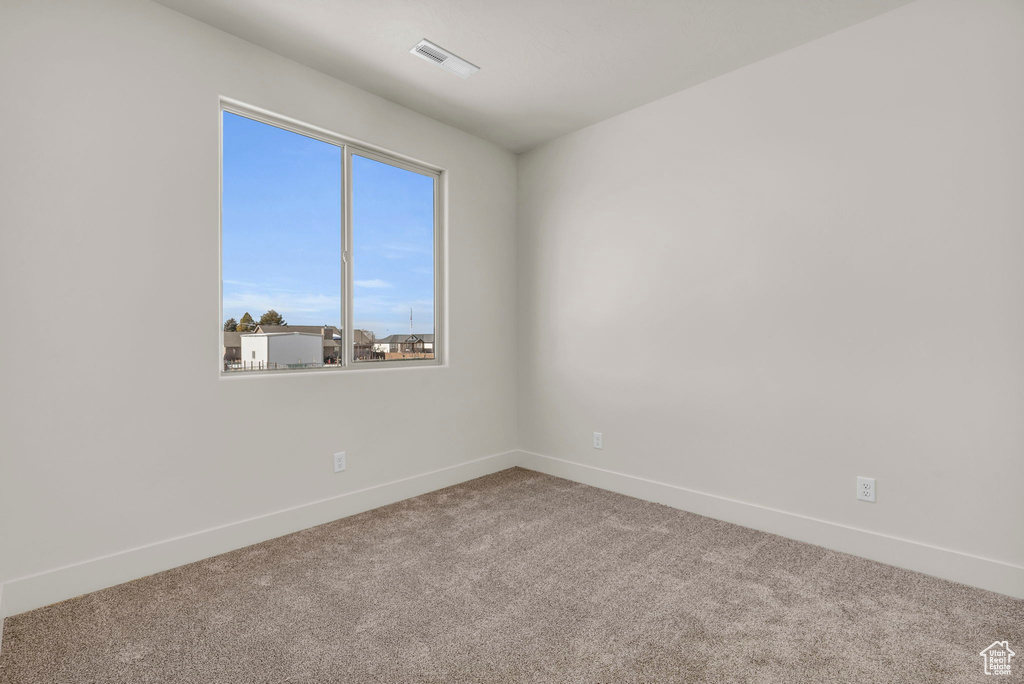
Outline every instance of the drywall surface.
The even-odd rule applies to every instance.
[[[0,490],[0,582],[18,579],[496,454],[515,447],[515,157],[505,150],[299,65],[158,5],[130,0],[4,2],[0,22],[0,150],[0,217],[3,233],[0,278],[4,317],[15,333],[2,336]],[[448,169],[449,366],[437,368],[309,374],[225,380],[219,379],[219,96],[248,103]],[[332,453],[347,450],[348,471],[334,475]],[[157,346],[173,343],[173,355]]]
[[[529,452],[1017,566],[1024,565],[1024,336],[1024,201],[1024,4],[1016,0],[923,0],[559,139],[519,158],[519,447]],[[856,476],[877,478],[877,504],[855,501]],[[603,450],[591,446],[593,431],[603,432]]]

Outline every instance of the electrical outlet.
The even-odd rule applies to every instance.
[[[346,470],[346,452],[339,452],[334,454],[334,470],[337,474],[337,472],[341,472]]]
[[[593,432],[593,447],[596,449],[603,449],[603,434],[599,432]]]
[[[876,499],[875,478],[861,477],[857,476],[857,491],[856,496],[858,500],[866,502],[875,503]]]

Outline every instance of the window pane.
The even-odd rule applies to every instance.
[[[418,173],[353,154],[352,159],[352,206],[355,354],[356,361],[434,358],[434,217],[434,176]]]
[[[342,151],[341,147],[234,114],[223,112],[222,223],[224,348],[225,372],[335,365],[341,349]]]

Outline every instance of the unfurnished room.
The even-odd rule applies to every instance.
[[[8,327],[0,344],[0,684],[387,684],[970,683],[1024,678],[1024,0],[0,0],[0,295]]]

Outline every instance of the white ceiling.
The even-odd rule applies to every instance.
[[[400,104],[518,152],[906,4],[910,0],[156,0],[163,5]],[[411,47],[425,37],[483,69],[466,81],[408,53]]]

